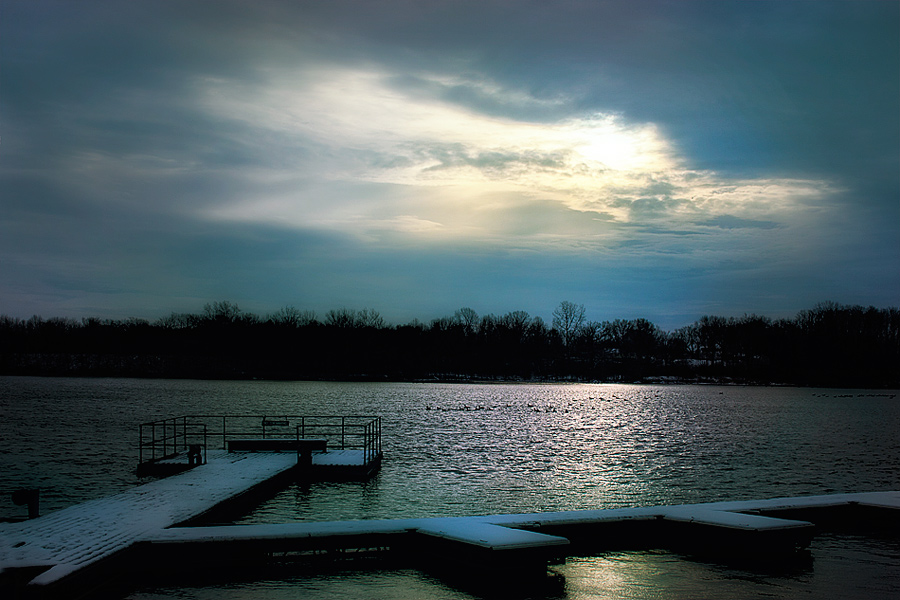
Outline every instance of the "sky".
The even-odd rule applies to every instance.
[[[330,309],[373,309],[394,325],[452,315],[461,306],[499,315],[520,309],[547,320],[562,300],[584,305],[590,321],[644,317],[669,330],[708,315],[790,317],[823,301],[884,307],[900,305],[900,3],[892,1],[560,1],[209,2],[1,0],[0,5],[0,315],[158,319],[174,312],[199,312],[207,302],[228,301],[262,316],[289,305],[323,315]]]

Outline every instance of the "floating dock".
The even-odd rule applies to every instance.
[[[254,547],[270,552],[299,552],[325,550],[348,550],[429,544],[427,540],[439,540],[454,546],[459,553],[481,549],[498,554],[526,549],[545,549],[546,557],[572,555],[585,550],[616,550],[626,548],[663,548],[706,549],[719,554],[739,554],[763,552],[780,556],[806,547],[816,531],[816,525],[850,524],[855,527],[870,525],[880,529],[886,524],[895,527],[900,523],[900,491],[889,491],[666,506],[479,516],[194,527],[181,527],[161,530],[143,540],[148,545],[167,545],[202,546],[222,544],[242,556]]]
[[[138,476],[169,476],[195,467],[224,452],[293,452],[321,478],[357,478],[369,476],[379,468],[382,456],[381,418],[368,416],[252,415],[186,415],[141,424],[139,428],[138,461],[137,472]]]
[[[900,491],[860,493],[672,506],[461,517],[223,526],[177,526],[191,521],[220,502],[297,466],[291,454],[247,453],[238,458],[210,460],[204,468],[156,481],[108,498],[93,501],[29,521],[0,525],[0,576],[8,586],[34,596],[72,597],[117,572],[130,573],[140,566],[159,574],[255,564],[275,556],[393,550],[428,561],[538,568],[556,558],[606,550],[644,548],[701,549],[723,555],[736,551],[765,556],[783,556],[806,546],[816,531],[815,523],[847,522],[877,527],[900,524]]]
[[[70,577],[113,556],[137,542],[168,527],[194,520],[223,503],[230,502],[296,467],[296,457],[288,453],[234,453],[210,460],[200,468],[190,470],[179,475],[151,482],[112,496],[83,503],[38,518],[16,523],[0,524],[0,566],[4,569],[24,569],[23,574],[41,571],[27,583],[42,586],[66,581]]]
[[[145,571],[152,574],[218,572],[233,565],[263,564],[274,557],[301,559],[310,555],[392,552],[418,566],[466,564],[466,570],[485,565],[495,575],[505,565],[516,578],[524,571],[545,574],[549,561],[608,550],[656,548],[769,557],[794,553],[808,545],[818,525],[847,524],[882,527],[900,525],[900,491],[875,492],[671,506],[459,517],[225,526],[197,526],[251,505],[263,493],[275,490],[297,477],[323,476],[333,469],[368,473],[380,463],[380,424],[363,427],[372,446],[349,448],[347,421],[343,422],[343,450],[336,440],[298,431],[291,437],[246,437],[242,430],[234,437],[222,436],[223,448],[196,447],[181,428],[179,452],[169,448],[150,458],[155,465],[186,463],[179,474],[149,482],[113,496],[91,501],[27,521],[0,524],[0,590],[4,596],[71,598],[90,595],[98,585]],[[169,435],[150,436],[158,440]]]
[[[0,523],[0,589],[10,588],[40,595],[74,596],[73,590],[89,589],[98,571],[122,566],[122,552],[156,532],[169,527],[229,519],[292,481],[300,479],[341,479],[367,477],[381,466],[381,420],[375,417],[265,417],[237,415],[180,417],[140,425],[139,475],[168,475],[115,495],[83,503],[42,517],[16,523]]]

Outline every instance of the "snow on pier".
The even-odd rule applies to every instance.
[[[8,569],[47,567],[44,571],[32,579],[31,583],[39,585],[54,583],[81,569],[88,567],[168,527],[197,519],[228,502],[233,502],[257,488],[291,472],[298,464],[297,454],[292,452],[240,452],[210,451],[206,463],[175,476],[157,480],[109,497],[93,500],[34,519],[16,523],[0,523],[0,573]],[[355,450],[334,450],[312,454],[312,466],[316,468],[363,467],[363,452]]]
[[[249,559],[264,557],[391,549],[426,568],[462,566],[459,572],[473,573],[472,568],[487,567],[494,578],[497,566],[511,567],[515,577],[542,572],[548,561],[572,554],[587,554],[607,550],[663,548],[713,554],[717,556],[769,560],[788,557],[809,544],[818,524],[832,523],[882,526],[900,521],[900,492],[877,492],[687,505],[478,516],[172,528],[160,531],[143,540],[149,555],[163,557],[215,556],[214,560],[239,564]],[[178,566],[170,560],[168,569]]]
[[[685,505],[456,517],[395,519],[197,527],[179,527],[158,531],[144,540],[154,544],[162,544],[251,541],[258,542],[331,538],[354,538],[354,544],[362,537],[417,533],[493,549],[505,549],[521,547],[566,545],[566,539],[551,535],[529,535],[541,530],[553,530],[611,524],[674,522],[713,526],[750,532],[774,531],[788,529],[806,531],[813,527],[812,522],[758,515],[757,512],[807,512],[819,509],[844,509],[856,507],[896,511],[895,518],[900,518],[900,491],[826,495],[762,500],[706,503]]]
[[[91,501],[64,509],[36,519],[15,523],[0,524],[0,571],[15,568],[39,566],[51,567],[32,580],[32,584],[49,584],[118,552],[160,530],[197,517],[221,503],[229,500],[297,466],[297,455],[289,453],[224,453],[209,460],[207,464],[176,476],[151,482],[112,496]]]
[[[604,538],[614,527],[625,527],[630,539],[636,525],[672,537],[695,538],[699,532],[713,532],[705,538],[716,544],[742,544],[745,540],[783,547],[803,546],[812,537],[814,525],[805,519],[825,511],[869,510],[896,521],[900,512],[900,491],[878,492],[674,506],[460,517],[205,527],[181,526],[262,485],[290,475],[298,466],[297,452],[217,452],[208,454],[205,463],[176,476],[147,483],[111,497],[95,500],[24,522],[0,524],[0,577],[11,572],[28,573],[23,582],[31,590],[52,588],[63,591],[76,574],[95,571],[94,579],[110,575],[101,567],[110,556],[127,559],[131,555],[124,551],[137,545],[148,551],[139,555],[154,560],[155,568],[166,567],[165,552],[152,549],[180,548],[197,557],[204,553],[191,551],[197,544],[240,557],[272,551],[299,551],[402,546],[432,550],[453,556],[496,557],[547,557],[564,555],[567,544],[578,536]],[[348,450],[312,454],[312,465],[352,465],[363,459]]]

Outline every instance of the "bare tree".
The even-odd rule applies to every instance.
[[[478,313],[467,306],[456,311],[453,319],[462,326],[466,334],[469,335],[476,332],[479,321]]]
[[[314,311],[308,310],[300,310],[293,306],[285,306],[269,316],[268,320],[275,324],[297,328],[312,324],[316,322],[316,315]]]
[[[378,312],[372,309],[365,308],[359,311],[351,309],[341,308],[343,309],[331,310],[326,314],[326,324],[332,326],[340,328],[364,328],[369,327],[379,329],[385,328],[386,324],[384,320]]]
[[[553,311],[553,328],[558,331],[563,341],[564,345],[569,346],[578,335],[585,322],[585,309],[583,304],[576,304],[568,301],[564,301]]]
[[[173,313],[156,321],[156,326],[165,329],[170,329],[174,330],[183,329],[190,329],[196,326],[198,319],[196,315],[188,313]]]
[[[530,315],[525,311],[513,311],[508,313],[503,317],[502,322],[516,337],[517,341],[521,342],[525,340],[528,330],[530,319]]]
[[[333,327],[342,328],[352,328],[357,326],[357,318],[356,311],[351,309],[342,308],[329,310],[326,316],[326,324]]]
[[[384,320],[378,312],[373,309],[364,308],[357,313],[357,325],[360,327],[370,327],[378,329],[382,329],[386,326]]]
[[[219,301],[211,303],[204,304],[202,317],[208,321],[225,322],[234,322],[240,320],[246,316],[237,304],[232,303],[228,301]]]

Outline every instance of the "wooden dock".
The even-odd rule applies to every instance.
[[[524,571],[546,574],[547,562],[570,555],[629,548],[664,548],[771,556],[790,553],[807,546],[818,524],[900,524],[900,491],[861,493],[673,506],[478,516],[232,526],[197,526],[227,519],[294,479],[342,474],[368,475],[381,464],[380,419],[349,417],[213,417],[180,417],[141,426],[141,462],[153,469],[181,471],[176,475],[149,482],[116,495],[80,504],[48,515],[16,523],[0,523],[0,596],[69,598],[89,595],[96,586],[144,571],[157,576],[175,572],[228,571],[228,567],[263,564],[277,554],[283,558],[352,553],[391,552],[421,567],[465,564],[465,574],[484,566],[494,576],[505,568],[517,579]],[[250,419],[260,425],[261,433],[252,431],[240,421]],[[221,441],[222,448],[211,448],[210,439]],[[212,431],[209,423],[222,425]]]
[[[149,544],[205,544],[209,543],[256,544],[283,552],[295,549],[336,548],[349,549],[385,546],[385,537],[391,537],[395,543],[403,536],[430,537],[458,543],[466,547],[502,551],[541,547],[550,549],[570,546],[573,539],[607,549],[622,548],[621,540],[606,535],[617,528],[625,528],[631,534],[648,526],[654,530],[655,536],[649,547],[659,547],[658,542],[666,539],[666,529],[708,544],[712,538],[704,537],[703,530],[709,528],[724,534],[736,534],[744,540],[753,537],[771,552],[804,548],[816,530],[814,522],[887,523],[900,524],[900,491],[890,491],[667,506],[478,516],[199,527],[178,527],[159,531],[143,540]],[[720,546],[712,549],[720,552],[728,549]],[[806,521],[785,516],[803,516]],[[689,534],[681,525],[690,526]]]
[[[218,506],[296,468],[296,457],[289,453],[246,453],[211,456],[206,465],[170,478],[149,483],[111,497],[92,501],[29,521],[0,525],[0,577],[9,585],[36,595],[71,597],[94,582],[109,579],[114,571],[144,565],[158,574],[180,569],[199,570],[266,559],[275,553],[299,555],[352,550],[388,549],[435,560],[471,560],[473,564],[504,562],[515,565],[546,565],[549,560],[586,550],[644,547],[652,548],[679,547],[681,542],[701,543],[718,553],[737,548],[772,555],[805,547],[814,533],[817,520],[897,524],[900,519],[900,491],[878,492],[674,506],[462,517],[203,527],[183,526]]]
[[[367,476],[380,466],[381,455],[354,449],[325,450],[325,441],[316,439],[309,453],[292,443],[290,451],[266,451],[273,439],[265,439],[260,450],[256,440],[242,440],[241,451],[205,450],[198,464],[189,464],[185,453],[171,453],[152,464],[163,467],[176,466],[178,474],[149,482],[118,494],[70,507],[42,517],[14,523],[0,523],[0,590],[8,583],[34,591],[54,591],[63,596],[89,579],[97,569],[117,561],[125,550],[166,528],[232,518],[293,480],[315,477],[325,479]]]
[[[309,467],[330,467],[326,470],[319,469],[319,476],[327,472],[331,478],[370,476],[381,464],[381,417],[366,416],[286,415],[276,417],[261,415],[186,415],[140,424],[139,434],[137,475],[166,476],[179,473],[203,463],[210,457],[224,451],[292,451]]]
[[[30,584],[41,586],[63,581],[68,577],[106,559],[148,536],[168,527],[194,520],[223,503],[230,502],[296,467],[296,457],[288,453],[240,453],[212,458],[203,466],[172,477],[151,482],[112,496],[83,503],[36,519],[15,523],[0,524],[0,566],[3,570],[24,569],[41,572],[30,580]]]

